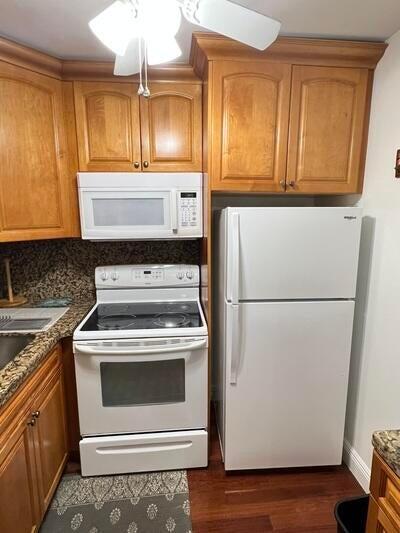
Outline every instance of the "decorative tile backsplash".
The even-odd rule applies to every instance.
[[[30,300],[36,300],[44,298],[69,296],[75,298],[86,298],[91,296],[95,293],[94,280],[94,271],[96,266],[119,264],[139,264],[154,263],[159,264],[182,263],[199,264],[200,245],[198,241],[148,241],[126,242],[92,242],[79,239],[62,239],[56,240],[23,242],[0,244],[0,261],[5,257],[11,257],[11,269],[14,292],[25,296]],[[2,291],[4,295],[4,268],[0,262],[0,285]]]

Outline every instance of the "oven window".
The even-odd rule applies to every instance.
[[[164,226],[164,198],[92,198],[93,205],[94,225],[97,226]]]
[[[164,404],[185,402],[185,360],[180,358],[175,360],[136,362],[108,362],[100,363],[102,397],[103,407]]]

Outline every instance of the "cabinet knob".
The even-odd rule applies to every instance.
[[[295,182],[294,180],[290,180],[288,183],[288,184],[291,188],[295,188]]]
[[[35,419],[39,418],[40,414],[40,411],[39,410],[37,411],[32,412],[31,416],[33,416],[31,417]]]
[[[148,168],[149,166],[149,162],[148,161],[144,161],[143,164],[144,168]]]
[[[284,180],[280,180],[280,181],[279,183],[283,191],[284,189],[285,191],[285,182]]]
[[[134,166],[137,170],[140,166],[140,163],[136,161],[135,163],[134,161]]]
[[[33,426],[31,427],[35,426],[36,422],[36,420],[37,419],[33,418],[29,421],[28,421],[27,425],[29,426]]]

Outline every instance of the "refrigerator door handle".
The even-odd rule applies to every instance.
[[[232,305],[231,308],[232,312],[231,333],[231,359],[230,380],[230,384],[235,385],[237,381],[240,359],[240,344],[241,340],[240,323],[240,305]]]
[[[232,303],[237,305],[239,301],[239,290],[240,276],[239,272],[240,266],[240,240],[239,225],[240,217],[239,213],[233,213],[230,226],[229,225],[230,237],[230,248],[229,246],[230,253],[229,257],[230,275],[230,283],[229,298]]]

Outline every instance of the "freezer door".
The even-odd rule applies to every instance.
[[[224,429],[221,433],[225,466],[228,470],[329,465],[341,464],[354,306],[352,301],[331,301],[327,302],[283,302],[245,303],[239,305],[239,318],[232,314],[233,306],[227,304],[227,338],[233,336],[239,323],[239,360],[232,359],[232,343],[227,342],[225,382]]]
[[[234,303],[238,300],[325,299],[354,298],[356,285],[362,212],[360,208],[321,208],[311,207],[289,208],[271,207],[273,208],[227,208],[224,218],[227,241],[227,256],[226,299]]]

